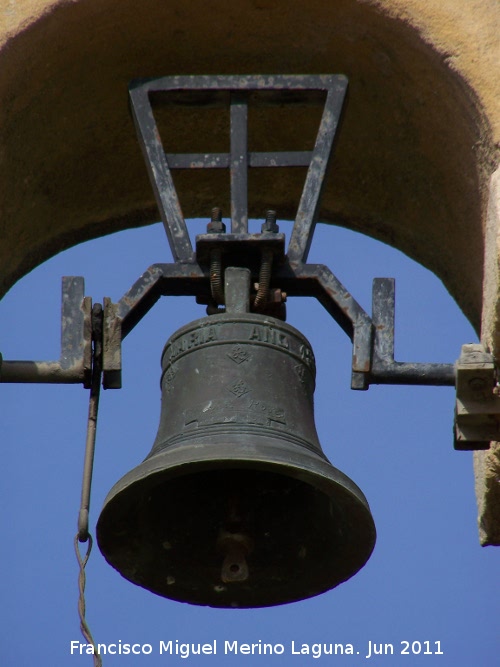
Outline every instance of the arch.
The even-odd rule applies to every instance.
[[[376,2],[309,0],[292,4],[279,0],[217,0],[208,18],[201,0],[179,3],[145,0],[139,12],[133,0],[82,0],[78,2],[34,2],[21,10],[14,8],[4,26],[0,82],[3,167],[0,207],[2,214],[1,291],[47,257],[82,240],[155,220],[157,213],[127,111],[126,92],[128,81],[136,76],[193,73],[344,72],[351,78],[350,99],[323,205],[322,219],[356,229],[396,246],[438,274],[475,326],[479,328],[482,292],[483,228],[487,181],[494,161],[494,133],[499,122],[491,107],[492,82],[488,75],[489,52],[477,40],[494,47],[494,2],[475,2],[473,21],[469,2],[446,1],[437,10],[424,0]],[[296,183],[285,174],[264,193],[254,196],[251,213],[258,217],[270,205],[284,218],[294,216],[288,197]],[[186,216],[207,215],[214,200],[213,190],[201,187],[193,196],[191,184],[179,183]],[[264,122],[255,131],[264,142],[275,130]],[[308,129],[308,118],[294,120],[297,135]],[[171,131],[182,135],[183,118]],[[216,179],[214,189],[224,187]]]

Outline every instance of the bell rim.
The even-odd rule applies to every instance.
[[[150,456],[119,479],[106,496],[97,524],[97,537],[99,543],[99,527],[102,517],[109,511],[120,494],[134,486],[143,494],[164,482],[197,473],[227,469],[251,469],[279,473],[286,473],[286,476],[302,481],[319,490],[339,503],[342,498],[345,511],[351,512],[355,511],[363,526],[358,533],[364,535],[364,553],[366,557],[349,578],[361,569],[369,559],[374,549],[376,541],[376,527],[367,499],[355,482],[318,453],[298,447],[282,444],[270,438],[264,438],[258,445],[246,445],[235,447],[234,442],[226,443],[227,452],[225,456],[221,451],[225,444],[220,442],[217,447],[201,442],[167,448],[154,456]]]
[[[316,485],[319,490],[326,491],[332,482],[341,486],[354,495],[369,509],[369,504],[363,492],[351,478],[330,463],[328,459],[312,449],[293,444],[285,439],[281,442],[275,438],[265,436],[258,438],[258,445],[238,443],[235,447],[233,438],[230,442],[220,442],[215,445],[210,442],[204,442],[202,438],[189,444],[183,443],[170,446],[155,454],[149,456],[119,479],[113,486],[104,500],[103,507],[132,483],[138,483],[152,477],[161,476],[163,480],[180,477],[191,472],[200,472],[217,469],[244,468],[249,463],[257,469],[278,468],[297,471],[298,475],[289,475],[301,480],[300,472],[306,471],[314,473],[324,480],[324,484]],[[185,473],[175,474],[179,468],[187,468]],[[167,469],[164,464],[165,458],[169,464]]]
[[[138,581],[116,567],[112,554],[107,554],[104,535],[110,520],[119,519],[124,510],[117,502],[123,504],[123,493],[135,487],[127,496],[127,503],[134,502],[134,493],[138,501],[160,484],[194,474],[209,471],[248,469],[279,473],[304,482],[332,499],[341,515],[348,516],[354,531],[349,542],[344,548],[355,555],[350,570],[340,579],[311,594],[278,601],[247,604],[242,604],[236,608],[259,608],[293,603],[325,593],[350,579],[362,569],[371,557],[376,541],[375,523],[365,496],[359,488],[347,475],[330,464],[328,460],[317,453],[306,450],[296,452],[294,447],[285,448],[266,438],[267,442],[235,448],[233,444],[227,448],[227,454],[222,457],[220,448],[194,442],[177,448],[169,448],[147,459],[123,476],[112,488],[105,499],[96,529],[97,541],[106,560],[126,579],[160,596],[195,605],[228,608],[227,604],[185,599],[182,595],[177,596],[173,591],[168,595]],[[286,460],[283,453],[287,449]]]

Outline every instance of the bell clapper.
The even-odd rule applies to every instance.
[[[221,528],[217,542],[218,549],[224,554],[224,558],[221,571],[221,580],[226,583],[246,581],[249,576],[249,570],[246,558],[252,549],[253,542],[249,536],[242,531],[242,520],[237,506],[238,504],[236,498],[232,496],[230,505],[231,505],[228,519],[223,528]]]
[[[219,535],[218,544],[219,549],[224,553],[224,558],[221,570],[221,580],[226,583],[239,582],[247,580],[249,576],[249,569],[246,557],[251,550],[252,541],[247,535],[237,532],[234,533],[223,530]]]

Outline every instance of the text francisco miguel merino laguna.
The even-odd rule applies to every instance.
[[[440,641],[401,641],[396,644],[388,643],[376,643],[369,640],[363,651],[356,650],[353,644],[347,643],[304,643],[292,641],[286,646],[281,643],[266,643],[261,640],[253,643],[244,643],[234,640],[215,640],[205,643],[183,643],[178,640],[160,641],[156,644],[125,643],[120,640],[115,643],[98,643],[95,651],[93,644],[87,644],[74,640],[70,641],[70,655],[92,654],[97,652],[101,655],[146,655],[155,654],[176,655],[186,659],[192,656],[217,655],[281,655],[286,654],[294,656],[309,655],[316,659],[327,655],[364,655],[365,659],[377,655],[392,655],[396,654],[405,655],[413,654],[434,655],[443,655]]]

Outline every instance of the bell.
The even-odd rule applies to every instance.
[[[315,375],[314,355],[306,338],[295,328],[273,317],[247,313],[241,315],[219,314],[197,320],[181,328],[168,340],[162,355],[162,406],[159,430],[151,452],[144,462],[123,477],[108,494],[96,528],[99,546],[107,561],[130,581],[164,597],[193,604],[237,608],[260,607],[293,602],[322,593],[349,579],[367,562],[375,544],[375,527],[366,499],[358,487],[327,460],[318,441],[313,414]]]

